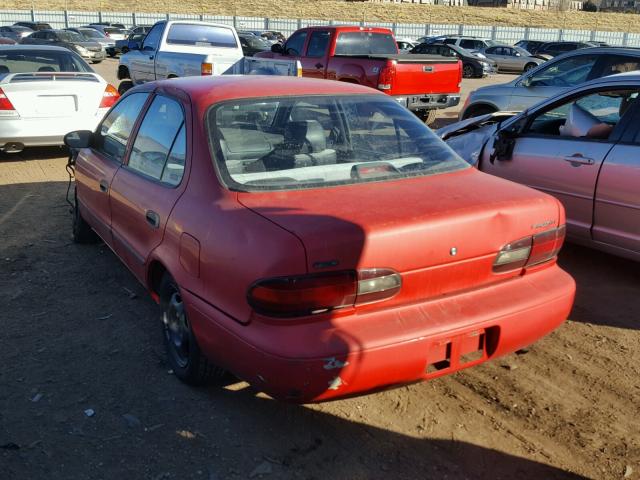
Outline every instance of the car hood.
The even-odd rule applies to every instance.
[[[494,135],[501,122],[516,115],[516,112],[496,112],[488,114],[454,123],[436,130],[435,133],[442,139],[462,158],[471,165],[476,166],[487,140]]]

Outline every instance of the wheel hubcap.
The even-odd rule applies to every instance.
[[[165,328],[165,335],[172,354],[179,366],[182,368],[186,367],[189,361],[189,344],[190,332],[187,318],[184,310],[184,306],[179,292],[174,292],[171,296],[165,311],[163,313],[163,321]]]

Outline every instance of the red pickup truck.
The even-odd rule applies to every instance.
[[[400,55],[392,31],[384,28],[370,28],[351,26],[327,27],[329,26],[303,28],[292,34],[284,45],[278,44],[273,45],[271,52],[261,52],[255,56],[261,57],[276,58],[283,56],[300,60],[303,69],[302,76],[328,79],[360,84],[380,90],[392,96],[401,104],[407,107],[428,124],[435,120],[437,110],[457,105],[460,99],[461,65],[458,59],[429,55]]]

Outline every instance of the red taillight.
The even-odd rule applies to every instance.
[[[11,111],[15,110],[15,109],[11,102],[6,95],[2,89],[0,87],[0,111]]]
[[[556,257],[558,254],[564,242],[566,232],[566,228],[564,225],[559,228],[547,231],[533,236],[533,243],[530,256],[526,266],[531,266],[546,262]]]
[[[394,60],[389,60],[386,64],[381,70],[379,74],[378,81],[378,89],[383,90],[391,90],[393,86],[395,80],[396,72],[396,66],[397,62]]]
[[[390,298],[401,289],[401,276],[391,269],[370,269],[358,272],[352,271],[344,271],[307,275],[274,278],[258,281],[248,291],[247,298],[250,305],[258,313],[273,317],[291,317],[312,315],[359,304],[374,302]]]
[[[102,99],[99,108],[109,108],[113,106],[117,101],[119,99],[120,95],[116,88],[112,84],[108,84],[104,91]]]
[[[506,245],[501,249],[497,256],[493,266],[493,272],[500,273],[517,270],[527,267],[534,266],[554,259],[562,246],[565,237],[566,227],[563,225],[558,228],[537,234],[531,237],[524,238]]]
[[[106,37],[110,37],[110,34],[108,32],[104,32]]]

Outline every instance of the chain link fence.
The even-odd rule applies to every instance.
[[[136,25],[149,25],[161,20],[200,20],[232,25],[240,30],[272,30],[279,31],[288,36],[299,28],[317,25],[354,25],[391,28],[399,38],[457,34],[488,38],[509,43],[514,43],[522,39],[551,41],[600,41],[612,45],[640,47],[640,34],[635,33],[560,29],[545,29],[525,27],[490,26],[443,24],[415,24],[333,21],[306,19],[288,19],[255,17],[149,13],[26,10],[0,10],[0,24],[12,24],[19,21],[45,21],[55,28],[77,27],[94,22],[117,22],[129,27]]]

